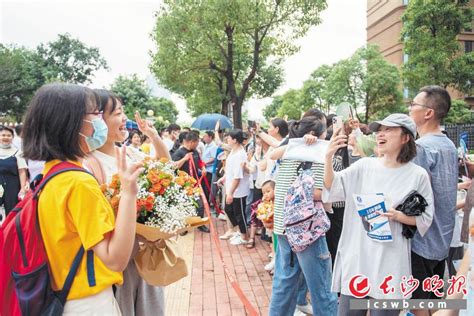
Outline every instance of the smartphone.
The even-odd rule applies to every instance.
[[[341,133],[343,134],[344,133],[343,126],[343,117],[341,116],[337,116],[333,117],[333,130],[335,131],[339,129],[341,129]]]

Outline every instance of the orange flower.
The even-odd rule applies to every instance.
[[[111,205],[114,210],[118,210],[119,203],[120,201],[120,197],[116,195],[115,195],[111,198],[110,203]]]
[[[159,182],[160,180],[159,176],[153,171],[152,170],[148,172],[147,179],[153,184],[155,184]]]
[[[103,194],[104,193],[107,191],[107,184],[102,184],[101,183],[100,188]]]
[[[115,173],[112,177],[112,182],[111,180],[110,188],[118,190],[120,190],[120,179],[118,175],[116,174]]]
[[[159,193],[162,187],[160,183],[156,183],[150,188],[150,192],[157,194]]]
[[[145,208],[149,211],[151,211],[153,209],[154,203],[154,197],[151,195],[150,195],[146,198],[145,203]]]

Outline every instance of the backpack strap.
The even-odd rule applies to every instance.
[[[85,251],[83,247],[81,245],[81,247],[76,255],[74,259],[71,267],[64,283],[62,290],[59,292],[58,297],[63,306],[66,302],[67,297],[70,291],[72,284],[77,273],[78,268],[82,260]]]
[[[49,171],[41,180],[36,187],[35,190],[33,198],[38,199],[38,197],[41,191],[48,182],[55,176],[64,172],[73,171],[78,171],[88,173],[92,175],[90,172],[85,169],[74,164],[69,162],[63,161],[52,168]]]
[[[39,181],[35,190],[33,198],[38,199],[39,195],[41,191],[48,182],[54,177],[59,174],[70,171],[74,171],[85,172],[93,176],[90,172],[85,169],[67,161],[63,161],[55,166],[43,177],[38,179]],[[73,264],[63,287],[60,293],[66,292],[64,299],[64,303],[66,299],[75,276],[77,271],[78,267],[75,267],[76,261],[77,259],[78,261],[77,265],[79,265],[82,259],[84,252],[84,248],[81,246],[73,262]],[[87,252],[87,266],[88,282],[90,287],[96,286],[94,263],[94,255],[92,249]],[[69,279],[71,275],[72,280],[68,282],[68,277]],[[63,290],[67,289],[67,291]]]

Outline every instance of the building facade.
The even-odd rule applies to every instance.
[[[403,52],[403,45],[401,41],[401,33],[403,24],[401,18],[408,4],[409,0],[367,0],[367,43],[378,45],[382,54],[388,62],[400,67],[408,57]],[[472,52],[474,44],[474,33],[472,28],[459,33],[458,39],[465,52]],[[474,106],[474,97],[465,95],[457,91],[449,91],[452,97],[458,99],[465,99],[471,106]],[[470,5],[474,8],[474,0],[470,0]]]

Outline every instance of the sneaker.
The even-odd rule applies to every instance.
[[[274,269],[275,263],[275,261],[272,257],[272,259],[267,265],[266,264],[264,268],[266,271],[270,271]]]
[[[242,239],[239,235],[238,237],[231,240],[230,244],[233,245],[244,245],[248,243],[248,240],[246,240]]]
[[[296,309],[305,314],[309,315],[313,315],[313,313],[312,306],[309,304],[305,304],[307,305],[296,305]]]
[[[221,213],[221,215],[220,213],[218,217],[217,217],[219,220],[226,221],[227,218],[225,214]]]
[[[235,233],[233,232],[227,232],[223,235],[219,236],[219,239],[223,240],[227,240],[233,238]]]

